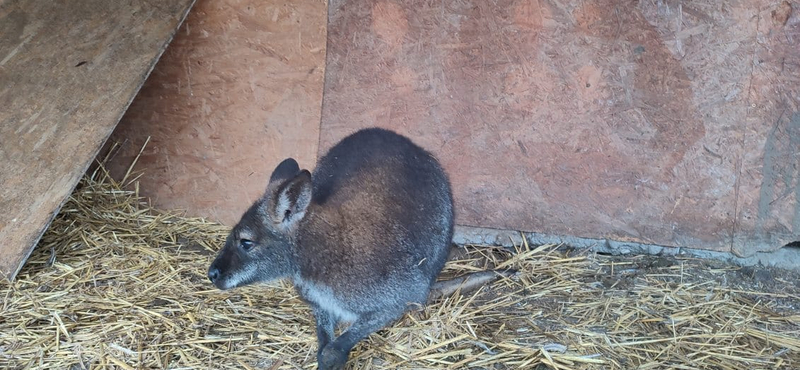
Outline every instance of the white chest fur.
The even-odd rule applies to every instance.
[[[353,312],[344,308],[340,301],[336,298],[332,291],[329,287],[303,280],[295,277],[294,282],[301,294],[305,299],[313,303],[323,310],[329,313],[340,321],[348,322],[352,322],[356,320],[358,316]]]

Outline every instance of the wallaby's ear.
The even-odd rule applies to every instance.
[[[272,186],[273,183],[282,182],[294,178],[300,170],[298,163],[292,158],[287,158],[277,165],[272,174],[269,181]]]
[[[302,219],[311,200],[312,192],[311,173],[307,170],[302,170],[293,177],[274,188],[273,192],[266,203],[266,212],[274,224],[283,230],[288,230],[295,226],[298,221]]]

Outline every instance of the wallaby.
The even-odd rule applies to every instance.
[[[289,158],[280,163],[272,174],[265,194],[246,211],[232,230],[219,254],[209,268],[208,277],[218,289],[229,289],[247,284],[290,278],[301,298],[310,305],[316,320],[318,370],[343,368],[354,345],[402,316],[410,305],[425,305],[431,288],[447,261],[454,230],[454,210],[451,186],[447,175],[434,156],[405,137],[389,130],[371,128],[358,131],[343,139],[319,159],[313,175],[307,170],[301,170],[295,159]],[[351,325],[335,338],[334,328],[340,321]]]

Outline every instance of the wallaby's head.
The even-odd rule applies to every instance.
[[[224,290],[258,282],[265,282],[289,276],[296,270],[294,259],[294,244],[299,223],[304,217],[311,200],[312,187],[310,171],[300,170],[296,160],[289,158],[280,163],[272,173],[265,195],[254,202],[233,228],[226,240],[225,245],[209,268],[208,277],[217,288]]]

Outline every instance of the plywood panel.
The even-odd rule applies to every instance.
[[[743,149],[737,186],[739,196],[737,205],[735,237],[732,251],[739,256],[748,256],[755,252],[768,250],[791,241],[800,241],[800,2],[777,1],[768,3],[761,3],[748,22],[757,32],[757,43],[752,45],[752,53],[746,58],[751,67],[749,84],[744,92],[747,102],[746,109],[739,119],[743,124],[742,137]]]
[[[100,0],[66,1],[45,1],[20,0],[0,2],[0,241],[0,274],[13,278],[50,222],[115,126],[192,5],[193,0],[171,0],[155,2],[135,0],[120,2]]]
[[[113,176],[121,178],[147,138],[151,139],[134,169],[141,172],[140,189],[159,208],[186,210],[190,215],[202,216],[231,225],[236,222],[245,208],[265,190],[268,178],[275,165],[288,156],[295,157],[302,166],[313,167],[316,159],[324,67],[326,31],[326,4],[324,0],[287,1],[283,0],[240,0],[223,2],[202,0],[197,2],[192,12],[119,125],[111,140],[122,143],[122,148],[110,165]]]
[[[781,130],[781,151],[768,149],[767,134],[781,116],[787,129],[798,104],[798,5],[793,1],[781,24],[771,24],[772,11],[788,5],[778,2],[722,2],[700,1],[633,2],[616,0],[548,1],[517,0],[481,1],[334,1],[330,2],[328,55],[319,152],[357,128],[376,125],[401,131],[434,151],[442,160],[453,178],[459,224],[729,251],[735,240],[749,251],[771,249],[800,238],[796,174],[799,150],[789,130]],[[765,160],[783,164],[774,168],[774,177],[784,184],[758,198],[764,178],[759,172]],[[760,224],[743,216],[757,214],[759,198],[763,209]]]

